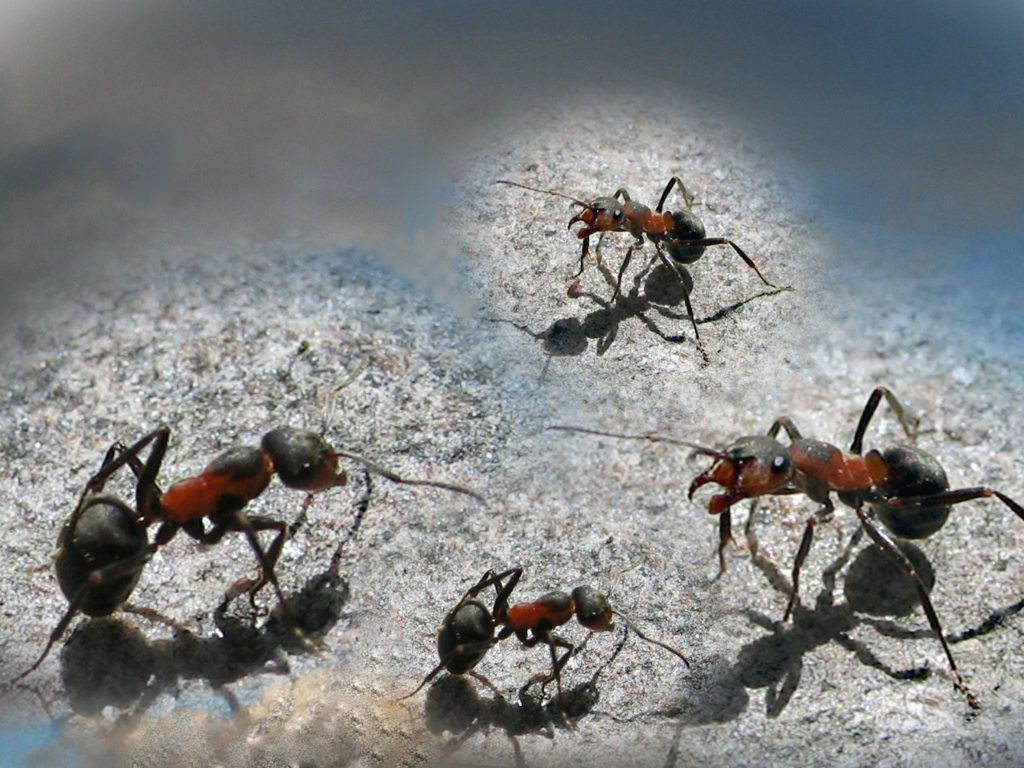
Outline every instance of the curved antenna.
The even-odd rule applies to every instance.
[[[632,434],[628,433],[621,433],[589,428],[564,425],[551,425],[546,428],[552,430],[590,434],[621,439],[639,440],[654,443],[664,443],[686,447],[693,449],[693,455],[704,455],[719,459],[728,458],[723,452],[697,444],[665,436],[658,435],[651,433]]]
[[[359,462],[370,471],[398,484],[402,484],[433,487],[447,490],[469,496],[481,502],[486,503],[484,497],[477,492],[460,485],[439,481],[405,478],[373,462],[358,454],[346,451],[334,449],[333,453],[338,456]]]
[[[690,669],[690,664],[682,652],[662,642],[649,637],[639,630],[634,623],[618,610],[612,609],[612,613],[622,619],[626,626],[646,642],[660,647],[668,651],[681,659],[687,668]]]
[[[508,180],[496,180],[496,184],[503,184],[513,186],[540,193],[561,197],[570,201],[587,209],[593,209],[593,206],[569,195],[559,192],[551,190],[543,189]]]

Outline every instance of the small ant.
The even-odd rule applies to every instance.
[[[887,387],[875,387],[862,411],[849,452],[823,441],[803,437],[789,417],[778,418],[764,436],[743,436],[721,451],[652,435],[624,435],[563,427],[559,429],[686,445],[715,460],[712,466],[693,480],[687,493],[690,499],[702,485],[717,484],[726,490],[711,497],[707,511],[719,517],[719,546],[720,574],[725,571],[724,549],[731,540],[731,507],[742,500],[776,495],[803,494],[822,506],[808,519],[792,569],[792,585],[783,621],[789,620],[798,599],[800,570],[810,550],[816,524],[829,520],[835,508],[831,496],[834,492],[842,503],[852,508],[869,537],[897,561],[902,572],[912,580],[931,629],[942,645],[957,687],[972,708],[979,708],[978,701],[962,679],[925,586],[911,561],[898,546],[895,539],[924,539],[939,531],[945,523],[953,505],[981,498],[996,497],[1024,521],[1024,507],[997,490],[981,486],[951,490],[945,471],[935,457],[911,444],[898,444],[883,450],[863,450],[864,434],[883,396],[899,420],[909,440],[914,438],[911,421],[902,405]],[[785,446],[775,438],[784,430],[790,442]]]
[[[621,186],[612,196],[596,198],[589,203],[559,192],[534,187],[508,180],[499,180],[495,183],[519,187],[528,190],[569,199],[583,209],[569,220],[568,229],[578,222],[585,225],[575,233],[583,241],[578,270],[574,277],[581,276],[589,249],[590,236],[596,233],[629,232],[636,241],[628,250],[620,267],[612,299],[613,303],[620,293],[622,279],[635,248],[642,247],[645,237],[654,245],[657,256],[685,287],[686,282],[677,265],[694,263],[702,256],[706,247],[717,245],[729,245],[766,285],[778,291],[791,289],[773,284],[764,277],[752,259],[734,242],[726,238],[708,238],[702,221],[691,211],[694,199],[678,176],[673,176],[667,184],[655,210],[632,200],[627,190]],[[666,199],[675,184],[680,188],[686,208],[680,212],[662,211]],[[688,291],[682,293],[698,346],[705,357]],[[570,296],[578,292],[575,282],[570,289]]]
[[[499,573],[489,570],[463,596],[445,618],[437,635],[437,648],[440,661],[413,692],[398,700],[410,699],[443,670],[455,675],[470,673],[490,686],[488,681],[472,671],[491,647],[514,634],[525,647],[533,647],[540,643],[546,644],[550,651],[552,672],[532,677],[520,690],[521,697],[533,683],[541,683],[542,689],[553,679],[556,683],[560,705],[564,704],[561,685],[561,671],[569,658],[583,648],[553,634],[553,630],[567,623],[575,615],[579,623],[592,632],[611,631],[615,628],[612,617],[617,616],[642,639],[675,654],[689,669],[689,663],[681,652],[642,633],[620,612],[612,608],[606,596],[589,586],[576,587],[571,594],[551,592],[532,602],[509,605],[509,598],[522,576],[523,568],[517,567]],[[476,597],[491,585],[496,589],[496,598],[490,610]],[[555,648],[565,649],[560,657]]]
[[[274,571],[290,527],[284,522],[263,516],[246,515],[244,507],[263,493],[275,473],[286,487],[311,494],[347,484],[347,473],[338,466],[340,457],[363,463],[367,469],[397,483],[441,488],[483,500],[477,492],[449,483],[404,478],[353,453],[333,449],[316,433],[285,426],[264,434],[260,447],[233,447],[212,461],[200,474],[177,482],[162,492],[156,482],[169,442],[170,428],[162,425],[129,446],[116,442],[108,451],[98,471],[87,481],[76,506],[60,532],[54,560],[59,586],[70,603],[36,662],[5,685],[10,686],[39,667],[79,611],[93,618],[110,615],[127,601],[151,556],[180,530],[204,544],[216,544],[231,530],[245,534],[259,564],[259,578],[239,581],[229,589],[225,602],[247,590],[251,600],[269,581],[293,627],[287,602]],[[134,508],[117,497],[101,493],[107,480],[126,464],[136,476]],[[257,538],[258,531],[276,531],[269,548],[264,550]],[[160,523],[152,542],[147,541],[147,528],[154,523]],[[149,446],[149,453],[144,463],[139,455]]]

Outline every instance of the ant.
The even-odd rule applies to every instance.
[[[61,529],[54,558],[58,584],[70,604],[36,662],[5,685],[16,683],[40,666],[78,612],[94,617],[107,617],[127,602],[148,560],[181,530],[203,544],[217,544],[227,532],[241,532],[248,540],[260,568],[256,580],[241,580],[229,588],[224,603],[247,591],[252,602],[257,592],[270,582],[290,624],[298,631],[274,570],[290,528],[285,522],[264,516],[246,515],[244,507],[263,493],[275,473],[286,487],[311,494],[347,484],[347,473],[338,465],[341,457],[361,462],[367,469],[397,483],[441,488],[483,500],[476,492],[455,484],[404,478],[354,453],[333,449],[317,433],[285,426],[265,433],[259,447],[235,447],[219,455],[200,474],[178,481],[162,492],[156,482],[169,442],[170,428],[162,425],[130,445],[115,443],[106,454],[98,471],[87,481],[76,506]],[[102,491],[109,478],[126,464],[136,476],[134,507]],[[256,533],[269,530],[276,533],[268,549],[263,550]],[[160,523],[152,542],[148,541],[147,530],[153,523]],[[149,452],[144,463],[139,456],[148,446]]]
[[[733,240],[717,237],[707,238],[704,224],[692,211],[694,199],[678,176],[673,176],[666,185],[655,210],[632,200],[627,190],[622,186],[611,196],[597,198],[589,203],[559,192],[534,187],[508,180],[499,180],[495,183],[514,186],[541,193],[566,198],[583,209],[568,222],[569,230],[576,222],[584,225],[576,234],[583,241],[578,272],[572,277],[577,278],[583,273],[585,259],[589,253],[590,236],[596,233],[627,232],[634,237],[635,242],[628,250],[621,264],[612,298],[613,303],[620,294],[622,278],[636,248],[642,247],[645,237],[654,245],[657,257],[685,287],[686,281],[677,265],[694,263],[699,260],[708,246],[729,245],[765,284],[777,292],[791,288],[777,286],[766,279],[751,258]],[[669,193],[678,184],[686,208],[680,212],[662,211]],[[693,329],[696,343],[705,357],[688,291],[684,290],[683,296]],[[578,293],[578,284],[574,283],[569,290],[570,297]]]
[[[830,519],[835,507],[831,497],[834,492],[842,503],[853,509],[867,535],[897,562],[902,572],[912,581],[933,633],[941,643],[958,691],[965,695],[971,708],[980,708],[977,700],[961,677],[927,590],[914,565],[896,543],[896,539],[926,539],[943,527],[954,505],[981,498],[996,497],[1024,521],[1024,507],[997,490],[982,486],[952,489],[938,459],[914,445],[903,443],[881,450],[863,451],[864,434],[883,397],[899,420],[909,441],[914,439],[912,422],[899,400],[885,387],[874,388],[861,414],[849,452],[821,440],[805,439],[789,417],[777,418],[765,435],[741,437],[722,451],[651,435],[624,435],[564,427],[558,429],[686,445],[715,460],[712,466],[693,480],[688,491],[689,498],[706,483],[720,485],[726,492],[711,496],[707,511],[719,517],[719,576],[725,570],[724,549],[731,540],[731,506],[745,499],[801,493],[822,506],[807,520],[792,571],[792,584],[783,621],[788,621],[798,600],[800,571],[812,544],[815,525]],[[787,446],[776,440],[782,430],[790,438]]]
[[[551,673],[534,676],[520,690],[520,698],[533,683],[540,683],[542,692],[552,678],[556,683],[560,706],[564,706],[561,683],[561,671],[569,659],[583,648],[586,642],[578,646],[553,634],[553,630],[569,622],[574,615],[579,623],[592,632],[611,631],[616,628],[612,616],[617,616],[642,639],[675,654],[689,668],[689,662],[681,652],[642,633],[620,612],[612,608],[606,596],[589,586],[578,586],[570,593],[550,592],[531,602],[509,605],[509,597],[521,579],[523,568],[517,567],[499,573],[489,570],[464,595],[445,617],[437,637],[437,648],[440,661],[413,692],[398,700],[411,698],[444,669],[454,676],[470,673],[493,688],[487,680],[473,671],[489,650],[499,642],[513,635],[527,648],[543,643],[549,647],[552,667]],[[490,610],[477,596],[491,585],[495,587],[496,597]],[[556,648],[565,650],[560,657]]]

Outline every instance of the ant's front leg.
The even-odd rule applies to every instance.
[[[882,397],[884,396],[892,410],[896,415],[909,441],[914,442],[917,423],[916,419],[908,414],[905,408],[890,390],[885,387],[876,387],[870,395],[860,417],[850,449],[851,453],[861,454],[863,438],[867,428],[876,411]]]
[[[589,254],[590,230],[580,230],[580,234],[583,235],[582,240],[583,240],[579,262],[579,267],[577,273],[573,274],[573,278],[577,278],[581,276],[584,270],[585,262],[586,258]]]

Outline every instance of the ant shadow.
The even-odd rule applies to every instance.
[[[469,673],[494,692],[494,698],[482,699],[473,684],[464,676],[445,674],[432,684],[426,692],[425,714],[426,728],[438,737],[448,733],[442,757],[448,759],[475,734],[494,728],[504,731],[511,741],[517,766],[527,766],[517,736],[538,733],[554,739],[555,729],[573,729],[575,721],[593,712],[600,699],[597,683],[599,678],[621,652],[629,635],[626,628],[612,652],[598,667],[588,681],[571,688],[564,688],[561,700],[556,696],[547,702],[521,691],[517,703],[512,703],[483,676]],[[587,641],[577,647],[582,650]]]
[[[218,606],[213,616],[219,635],[200,637],[186,630],[178,630],[172,639],[148,641],[139,629],[118,618],[91,619],[75,628],[60,654],[61,675],[69,705],[77,714],[95,715],[108,706],[130,711],[120,717],[119,724],[129,724],[146,710],[161,693],[175,689],[181,680],[202,679],[224,698],[233,715],[240,709],[237,699],[225,686],[255,672],[285,674],[290,670],[284,652],[305,653],[337,623],[350,596],[349,584],[332,561],[332,567],[308,580],[302,591],[288,597],[295,624],[305,638],[299,636],[277,607],[260,627],[255,625],[255,615],[244,596]]]
[[[910,615],[920,605],[912,579],[903,573],[893,556],[872,543],[860,551],[847,570],[843,588],[844,602],[836,602],[835,591],[838,574],[847,565],[864,532],[858,527],[841,555],[822,572],[822,587],[811,607],[798,602],[788,624],[747,608],[743,613],[749,621],[770,633],[742,647],[733,665],[719,661],[697,684],[697,692],[705,695],[683,704],[680,715],[691,723],[721,722],[738,716],[748,704],[748,690],[765,689],[765,711],[769,718],[779,717],[799,688],[805,655],[833,641],[849,651],[857,661],[898,681],[924,680],[932,674],[928,665],[906,669],[895,669],[877,656],[867,644],[851,636],[852,631],[865,624],[887,638],[937,641],[930,628],[908,629],[890,619]],[[1002,626],[1009,617],[1024,610],[1024,599],[993,613],[976,627],[945,637],[951,645],[992,632]],[[757,552],[756,540],[751,540],[752,561],[776,591],[788,599],[791,583],[773,562]],[[912,563],[929,593],[935,582],[934,570],[926,555],[911,542],[898,541],[898,545]]]
[[[628,292],[622,292],[611,302],[594,293],[577,290],[574,285],[568,290],[571,298],[586,298],[599,307],[582,317],[567,317],[556,320],[545,330],[537,332],[525,325],[500,319],[542,343],[545,353],[550,357],[578,356],[586,352],[590,340],[596,341],[596,355],[602,356],[617,339],[620,324],[633,318],[637,319],[653,334],[668,343],[697,343],[689,334],[668,334],[648,314],[653,312],[668,320],[689,321],[689,314],[671,309],[685,303],[684,299],[692,294],[693,278],[684,265],[676,264],[682,283],[671,268],[653,258],[642,270],[635,274]],[[751,301],[776,294],[789,289],[782,288],[763,291],[721,309],[711,315],[695,320],[698,326],[723,319]],[[602,261],[597,266],[606,283],[615,290],[617,279]]]

